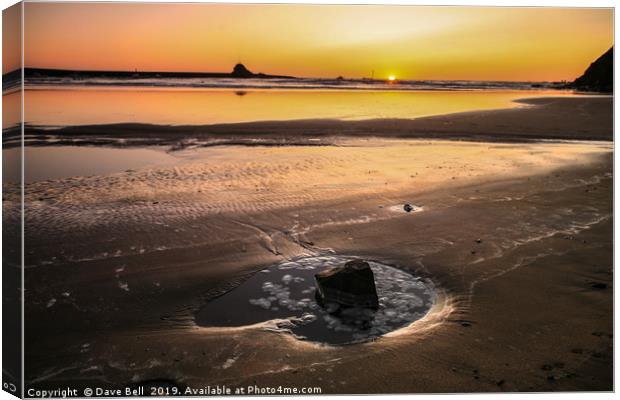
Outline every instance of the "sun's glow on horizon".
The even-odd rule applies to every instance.
[[[252,72],[305,77],[328,77],[363,78],[394,75],[391,71],[398,70],[398,79],[440,79],[542,81],[573,80],[613,44],[613,9],[470,7],[375,6],[329,5],[118,3],[49,3],[27,2],[24,15],[25,67],[89,70],[229,72],[240,59]]]

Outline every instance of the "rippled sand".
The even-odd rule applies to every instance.
[[[305,206],[311,203],[342,201],[348,198],[374,196],[378,208],[371,213],[351,213],[351,220],[330,217],[313,223],[337,224],[395,217],[387,208],[395,202],[416,202],[416,195],[433,190],[455,188],[501,176],[516,178],[537,174],[577,163],[587,165],[598,155],[609,153],[610,144],[567,144],[545,143],[515,145],[440,141],[373,140],[344,140],[337,146],[315,147],[221,147],[186,151],[185,161],[174,167],[133,170],[110,175],[68,178],[30,183],[26,189],[26,225],[56,233],[64,231],[73,232],[112,225],[119,227],[146,224],[189,223],[198,218],[210,215],[231,215],[237,217]],[[296,218],[290,218],[291,232],[305,232],[313,225],[295,223]],[[8,201],[18,201],[19,191],[5,184],[5,195]]]
[[[605,354],[611,323],[609,291],[593,289],[592,283],[611,282],[611,227],[612,143],[539,143],[515,144],[367,139],[347,139],[327,147],[228,147],[187,150],[177,166],[134,170],[104,176],[78,177],[30,183],[26,186],[27,298],[28,334],[28,381],[41,387],[70,381],[126,383],[165,378],[180,385],[235,384],[242,383],[320,385],[328,393],[450,391],[542,390],[608,387],[606,364],[588,365],[595,354]],[[370,343],[340,349],[304,342],[264,326],[213,330],[195,325],[194,315],[209,299],[226,292],[263,267],[302,255],[339,254],[371,258],[430,278],[439,287],[439,297],[430,313],[418,322]],[[5,183],[5,222],[17,217],[10,207],[18,201],[18,190]],[[555,362],[565,365],[551,380],[539,365]],[[408,202],[422,207],[420,212],[406,214],[393,207]],[[385,372],[364,373],[363,369],[380,363]],[[52,362],[41,355],[61,349],[59,358]],[[517,282],[500,290],[509,277]],[[394,379],[392,387],[386,383],[386,373]],[[545,307],[532,301],[545,297]]]

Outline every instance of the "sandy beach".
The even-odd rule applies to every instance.
[[[250,130],[260,135],[262,126],[279,136],[307,131],[310,138],[328,138],[319,146],[301,146],[286,142],[278,146],[183,146],[176,165],[132,169],[101,175],[58,178],[26,184],[26,365],[26,387],[44,389],[65,385],[119,387],[142,384],[195,389],[219,385],[234,387],[319,387],[323,393],[384,393],[612,390],[612,158],[612,97],[582,97],[524,100],[525,107],[402,120],[272,122],[201,127],[198,140],[216,134],[238,139]],[[433,283],[434,305],[423,318],[369,342],[337,347],[294,338],[280,320],[231,328],[198,326],[195,315],[210,301],[229,292],[266,267],[299,258],[341,255],[378,261]],[[54,135],[97,138],[108,126],[69,128]],[[18,202],[18,190],[5,182],[5,224],[12,221],[11,202]],[[173,144],[168,138],[186,128],[170,127],[153,134],[155,144]],[[117,126],[113,128],[128,141],[146,127]],[[404,202],[417,205],[420,212],[402,212]]]

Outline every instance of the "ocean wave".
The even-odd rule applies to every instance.
[[[241,89],[274,89],[307,90],[317,89],[326,90],[384,90],[388,91],[433,90],[536,90],[562,89],[563,85],[552,82],[521,82],[487,81],[445,80],[404,80],[393,83],[382,80],[356,79],[275,78],[264,79],[258,78],[243,79],[227,78],[163,77],[159,78],[91,77],[86,78],[30,76],[25,79],[25,85],[27,89],[35,89],[39,87],[47,89],[56,86],[64,88],[71,86],[81,87],[85,86],[106,87],[177,88],[240,89],[239,96],[246,94]]]

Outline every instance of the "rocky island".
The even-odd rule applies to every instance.
[[[42,79],[57,78],[55,79],[69,78],[75,81],[98,79],[132,79],[179,78],[256,78],[265,79],[280,78],[295,79],[291,76],[275,75],[260,73],[252,73],[243,63],[237,63],[231,72],[179,72],[157,71],[141,71],[137,70],[131,71],[94,71],[41,68],[24,68],[24,76],[27,83],[36,84]],[[21,74],[21,70],[18,70],[19,73],[15,73],[17,79]],[[4,74],[5,79],[13,75]]]

